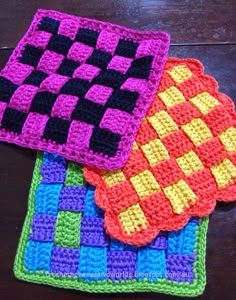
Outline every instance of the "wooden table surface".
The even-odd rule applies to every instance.
[[[161,30],[168,31],[172,37],[169,56],[184,57],[193,57],[201,60],[208,74],[212,75],[218,80],[221,92],[224,92],[236,100],[236,5],[236,0],[203,0],[199,1],[151,0],[100,0],[44,0],[38,1],[20,0],[0,0],[0,68],[3,67],[15,46],[28,27],[35,12],[38,8],[46,8],[115,23],[141,30]],[[5,300],[12,299],[69,299],[110,299],[111,295],[97,295],[27,283],[15,279],[12,270],[16,250],[27,208],[27,200],[35,158],[36,152],[11,145],[0,143],[0,242],[0,298]],[[204,294],[196,299],[223,299],[227,300],[236,299],[236,207],[235,203],[227,204],[220,203],[210,218],[207,247],[207,285]],[[144,294],[119,294],[111,296],[116,299],[175,299],[175,297],[151,293]]]

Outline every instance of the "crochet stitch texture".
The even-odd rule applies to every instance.
[[[39,153],[37,158],[30,193],[28,211],[18,249],[14,266],[15,275],[20,279],[37,283],[42,283],[65,288],[72,288],[92,292],[121,292],[152,291],[185,296],[195,296],[201,294],[205,286],[205,260],[206,234],[208,222],[208,218],[192,218],[184,228],[175,232],[163,232],[150,244],[141,248],[125,244],[111,238],[105,233],[103,225],[103,213],[94,203],[94,187],[87,185],[83,177],[82,168],[77,164],[70,162],[59,156],[47,153]]]
[[[68,159],[103,169],[116,169],[122,166],[127,159],[142,119],[151,103],[162,73],[169,45],[169,35],[162,32],[143,32],[133,30],[120,26],[89,19],[81,18],[53,11],[38,10],[29,29],[16,48],[5,67],[0,74],[0,140],[35,149],[60,154]]]
[[[123,168],[113,172],[101,171],[90,168],[85,168],[84,173],[86,180],[96,187],[95,201],[105,212],[105,229],[112,237],[124,242],[140,246],[148,243],[162,230],[176,230],[182,228],[187,222],[191,216],[207,216],[212,212],[215,206],[216,200],[229,201],[235,200],[236,188],[236,122],[233,102],[225,95],[218,92],[217,82],[211,77],[203,74],[203,66],[197,60],[169,58],[157,93],[140,127],[131,153],[127,162]]]

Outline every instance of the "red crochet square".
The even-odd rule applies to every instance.
[[[180,131],[174,131],[174,132],[168,135],[161,140],[163,144],[164,144],[170,155],[176,158],[191,150],[194,146],[193,144],[185,134],[184,132]]]
[[[138,133],[136,139],[136,144],[137,142],[138,146],[141,146],[147,143],[151,140],[153,140],[157,138],[158,136],[156,132],[149,122],[148,121],[144,121],[139,128]]]
[[[124,181],[111,187],[110,187],[108,195],[109,199],[109,206],[111,207],[115,207],[115,213],[119,213],[127,207],[127,202],[128,202],[130,206],[139,202],[139,200],[138,196],[134,193],[134,189],[130,182],[128,181]],[[119,195],[119,197],[116,196]]]
[[[160,186],[163,188],[176,182],[181,178],[183,177],[183,173],[177,164],[175,160],[171,158],[163,161],[162,161],[158,164],[152,168],[152,172]]]
[[[170,115],[178,126],[181,126],[191,121],[192,119],[201,117],[201,114],[191,103],[187,102],[183,102],[171,107],[168,111],[169,115]]]
[[[132,151],[129,158],[128,162],[125,165],[123,172],[124,173],[126,178],[128,179],[138,174],[143,171],[148,169],[150,167],[143,153],[139,148],[138,150]]]
[[[215,137],[196,147],[195,151],[205,167],[209,168],[215,165],[220,162],[226,157],[227,157],[227,153],[224,146],[223,145],[220,141],[218,137]]]

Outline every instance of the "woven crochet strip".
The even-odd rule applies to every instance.
[[[122,243],[109,237],[104,230],[104,224],[103,212],[94,203],[94,188],[85,183],[81,167],[59,156],[45,152],[44,154],[38,154],[30,193],[28,210],[14,265],[14,271],[17,278],[37,283],[42,283],[65,288],[70,288],[93,292],[121,292],[152,291],[185,296],[190,296],[202,294],[205,284],[205,253],[208,218],[192,218],[184,228],[176,232],[161,232],[155,240],[145,247],[137,247]]]
[[[142,119],[150,105],[162,74],[169,45],[169,35],[162,32],[141,32],[108,23],[72,16],[54,11],[38,10],[29,29],[16,48],[5,67],[0,74],[0,140],[35,149],[60,154],[68,159],[100,168],[110,170],[120,168],[127,159]]]
[[[216,200],[229,201],[235,200],[236,190],[236,124],[233,103],[227,96],[218,92],[217,82],[211,77],[203,74],[203,67],[200,62],[192,59],[181,59],[169,58],[166,64],[164,73],[156,96],[139,130],[131,153],[127,162],[123,168],[113,172],[108,172],[85,168],[84,172],[86,180],[97,188],[95,198],[96,203],[105,211],[105,229],[112,237],[124,242],[136,245],[144,245],[148,243],[157,235],[160,230],[177,230],[183,227],[191,216],[207,216],[212,212],[215,206]]]

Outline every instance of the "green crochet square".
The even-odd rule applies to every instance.
[[[85,181],[81,171],[82,170],[82,166],[72,162],[68,162],[68,165],[66,177],[65,186],[81,186],[85,184]]]
[[[76,212],[64,211],[59,211],[57,218],[56,226],[55,239],[55,244],[58,246],[76,248],[78,248],[80,244],[80,231],[81,213]]]

